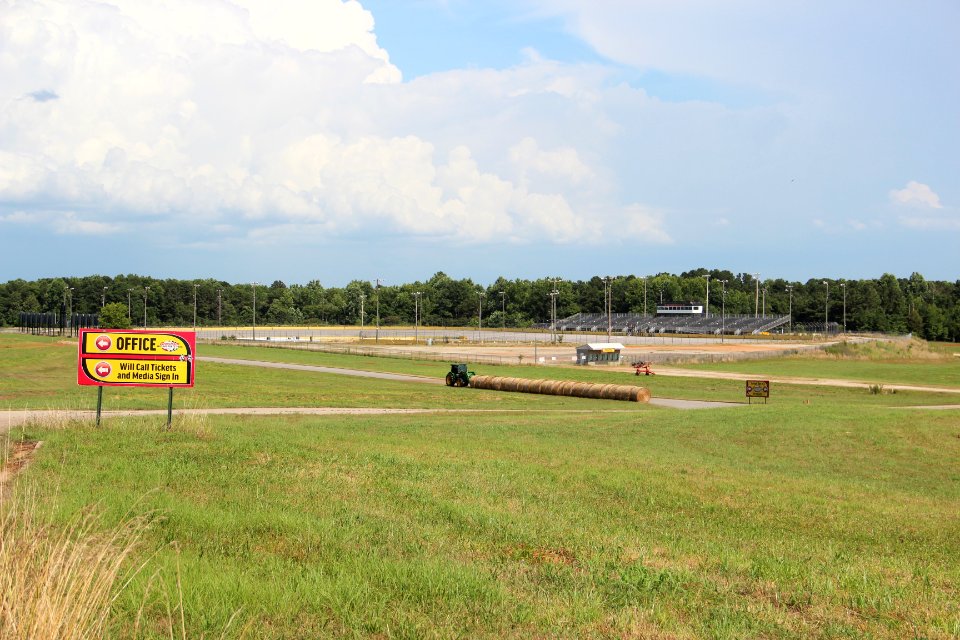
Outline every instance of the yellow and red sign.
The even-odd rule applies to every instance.
[[[78,384],[102,386],[145,386],[194,387],[195,332],[163,332],[132,330],[119,331],[83,329],[79,333]]]

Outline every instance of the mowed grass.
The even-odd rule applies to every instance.
[[[641,405],[612,401],[594,401],[575,398],[484,393],[469,389],[452,389],[445,386],[353,377],[322,373],[224,365],[200,361],[196,367],[196,387],[174,389],[174,409],[234,407],[360,407],[485,409],[569,409],[592,410],[597,408],[643,410]],[[77,384],[77,353],[74,343],[50,338],[0,334],[0,354],[6,366],[0,371],[0,409],[96,409],[97,387],[82,387]],[[103,409],[162,409],[167,407],[167,388],[103,387]],[[443,363],[431,363],[439,378],[446,373]],[[251,349],[270,356],[277,349]],[[351,366],[351,356],[338,366]],[[396,361],[385,359],[388,364]]]
[[[443,362],[370,357],[278,348],[200,345],[196,388],[175,390],[174,409],[260,406],[307,407],[320,406],[349,407],[387,406],[397,408],[433,408],[437,407],[507,409],[580,409],[643,410],[640,406],[620,402],[497,393],[349,377],[322,373],[254,368],[203,362],[203,355],[275,362],[281,362],[420,375],[441,379],[450,368]],[[95,409],[96,388],[76,385],[76,341],[0,333],[0,352],[6,366],[0,369],[0,409]],[[471,368],[482,374],[639,385],[648,388],[655,397],[706,400],[739,403],[745,402],[743,382],[705,378],[697,379],[663,376],[635,376],[623,367],[585,367],[477,365]],[[853,390],[811,385],[773,385],[771,402],[793,405],[840,402],[870,406],[900,406],[958,403],[958,395],[911,391],[874,395],[865,389]],[[167,406],[167,388],[104,387],[104,409],[161,409]],[[777,367],[783,360],[772,360],[751,364]],[[805,361],[810,373],[816,371],[821,361]],[[935,384],[936,374],[928,378],[920,377],[920,384]],[[893,367],[889,377],[899,378],[895,365],[876,365]]]
[[[200,345],[196,388],[175,390],[174,408],[250,407],[255,406],[300,407],[328,406],[339,407],[460,408],[519,409],[643,410],[642,406],[619,402],[498,393],[317,373],[224,365],[202,361],[203,355],[412,374],[442,379],[450,366],[442,362],[369,357],[277,348]],[[0,409],[95,409],[97,388],[76,385],[76,341],[0,333],[0,352],[6,366],[0,370]],[[639,385],[648,388],[655,397],[708,400],[737,403],[745,402],[743,382],[663,376],[636,376],[621,367],[574,367],[495,365],[476,365],[471,368],[482,374]],[[792,405],[839,401],[870,406],[898,406],[956,403],[957,395],[909,391],[874,396],[866,390],[847,390],[824,386],[773,385],[772,402]],[[104,387],[104,409],[161,409],[167,406],[167,388]]]
[[[605,383],[634,384],[648,388],[655,397],[733,402],[745,402],[743,382],[707,378],[697,379],[681,378],[661,375],[636,377],[631,369],[624,367],[578,367],[475,364],[470,367],[481,374]],[[319,351],[278,347],[257,347],[215,344],[202,346],[204,354],[220,357],[391,372],[441,378],[449,369],[444,362],[327,353]],[[773,401],[795,404],[841,399],[847,403],[894,406],[960,403],[960,396],[914,391],[900,391],[896,394],[875,395],[866,390],[839,389],[823,385],[774,385]],[[901,359],[894,363],[873,363],[873,368],[883,370],[882,378],[891,383],[960,387],[960,358],[956,364],[927,359],[906,365]],[[841,361],[835,370],[849,375],[830,376],[822,372],[821,363],[833,361],[807,357],[803,359],[776,358],[759,362],[735,363],[729,370],[743,373],[794,366],[796,371],[804,371],[803,377],[837,378],[855,380],[847,363]],[[721,370],[727,365],[689,365],[690,369]],[[862,367],[864,363],[852,362],[852,367]],[[798,374],[778,374],[774,372],[767,375],[802,375]]]
[[[908,414],[896,409],[766,405],[747,411],[600,413],[589,415],[487,414],[178,419],[170,432],[156,419],[111,419],[99,430],[80,423],[49,431],[32,425],[26,435],[46,442],[19,484],[51,498],[45,505],[59,522],[95,503],[106,526],[123,523],[131,512],[153,514],[134,560],[148,565],[118,599],[110,622],[115,637],[130,637],[139,611],[142,637],[161,637],[182,596],[187,637],[247,636],[262,638],[383,637],[944,638],[960,635],[960,411]]]

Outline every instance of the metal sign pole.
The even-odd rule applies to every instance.
[[[103,386],[98,386],[97,402],[96,419],[96,426],[99,427],[101,422],[102,396],[103,394]]]
[[[166,426],[168,430],[171,428],[172,422],[172,415],[173,393],[174,390],[172,386],[169,389],[168,399],[167,416],[167,422]]]

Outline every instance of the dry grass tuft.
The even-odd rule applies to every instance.
[[[32,496],[18,492],[0,500],[0,637],[5,640],[68,639],[104,637],[114,596],[138,571],[124,571],[124,566],[145,527],[144,519],[133,518],[111,531],[98,532],[99,516],[95,509],[89,509],[75,517],[65,529],[37,519]]]

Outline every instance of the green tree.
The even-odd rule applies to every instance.
[[[108,303],[100,310],[100,327],[106,329],[130,329],[132,324],[130,319],[127,316],[127,308],[125,304],[121,303]]]

